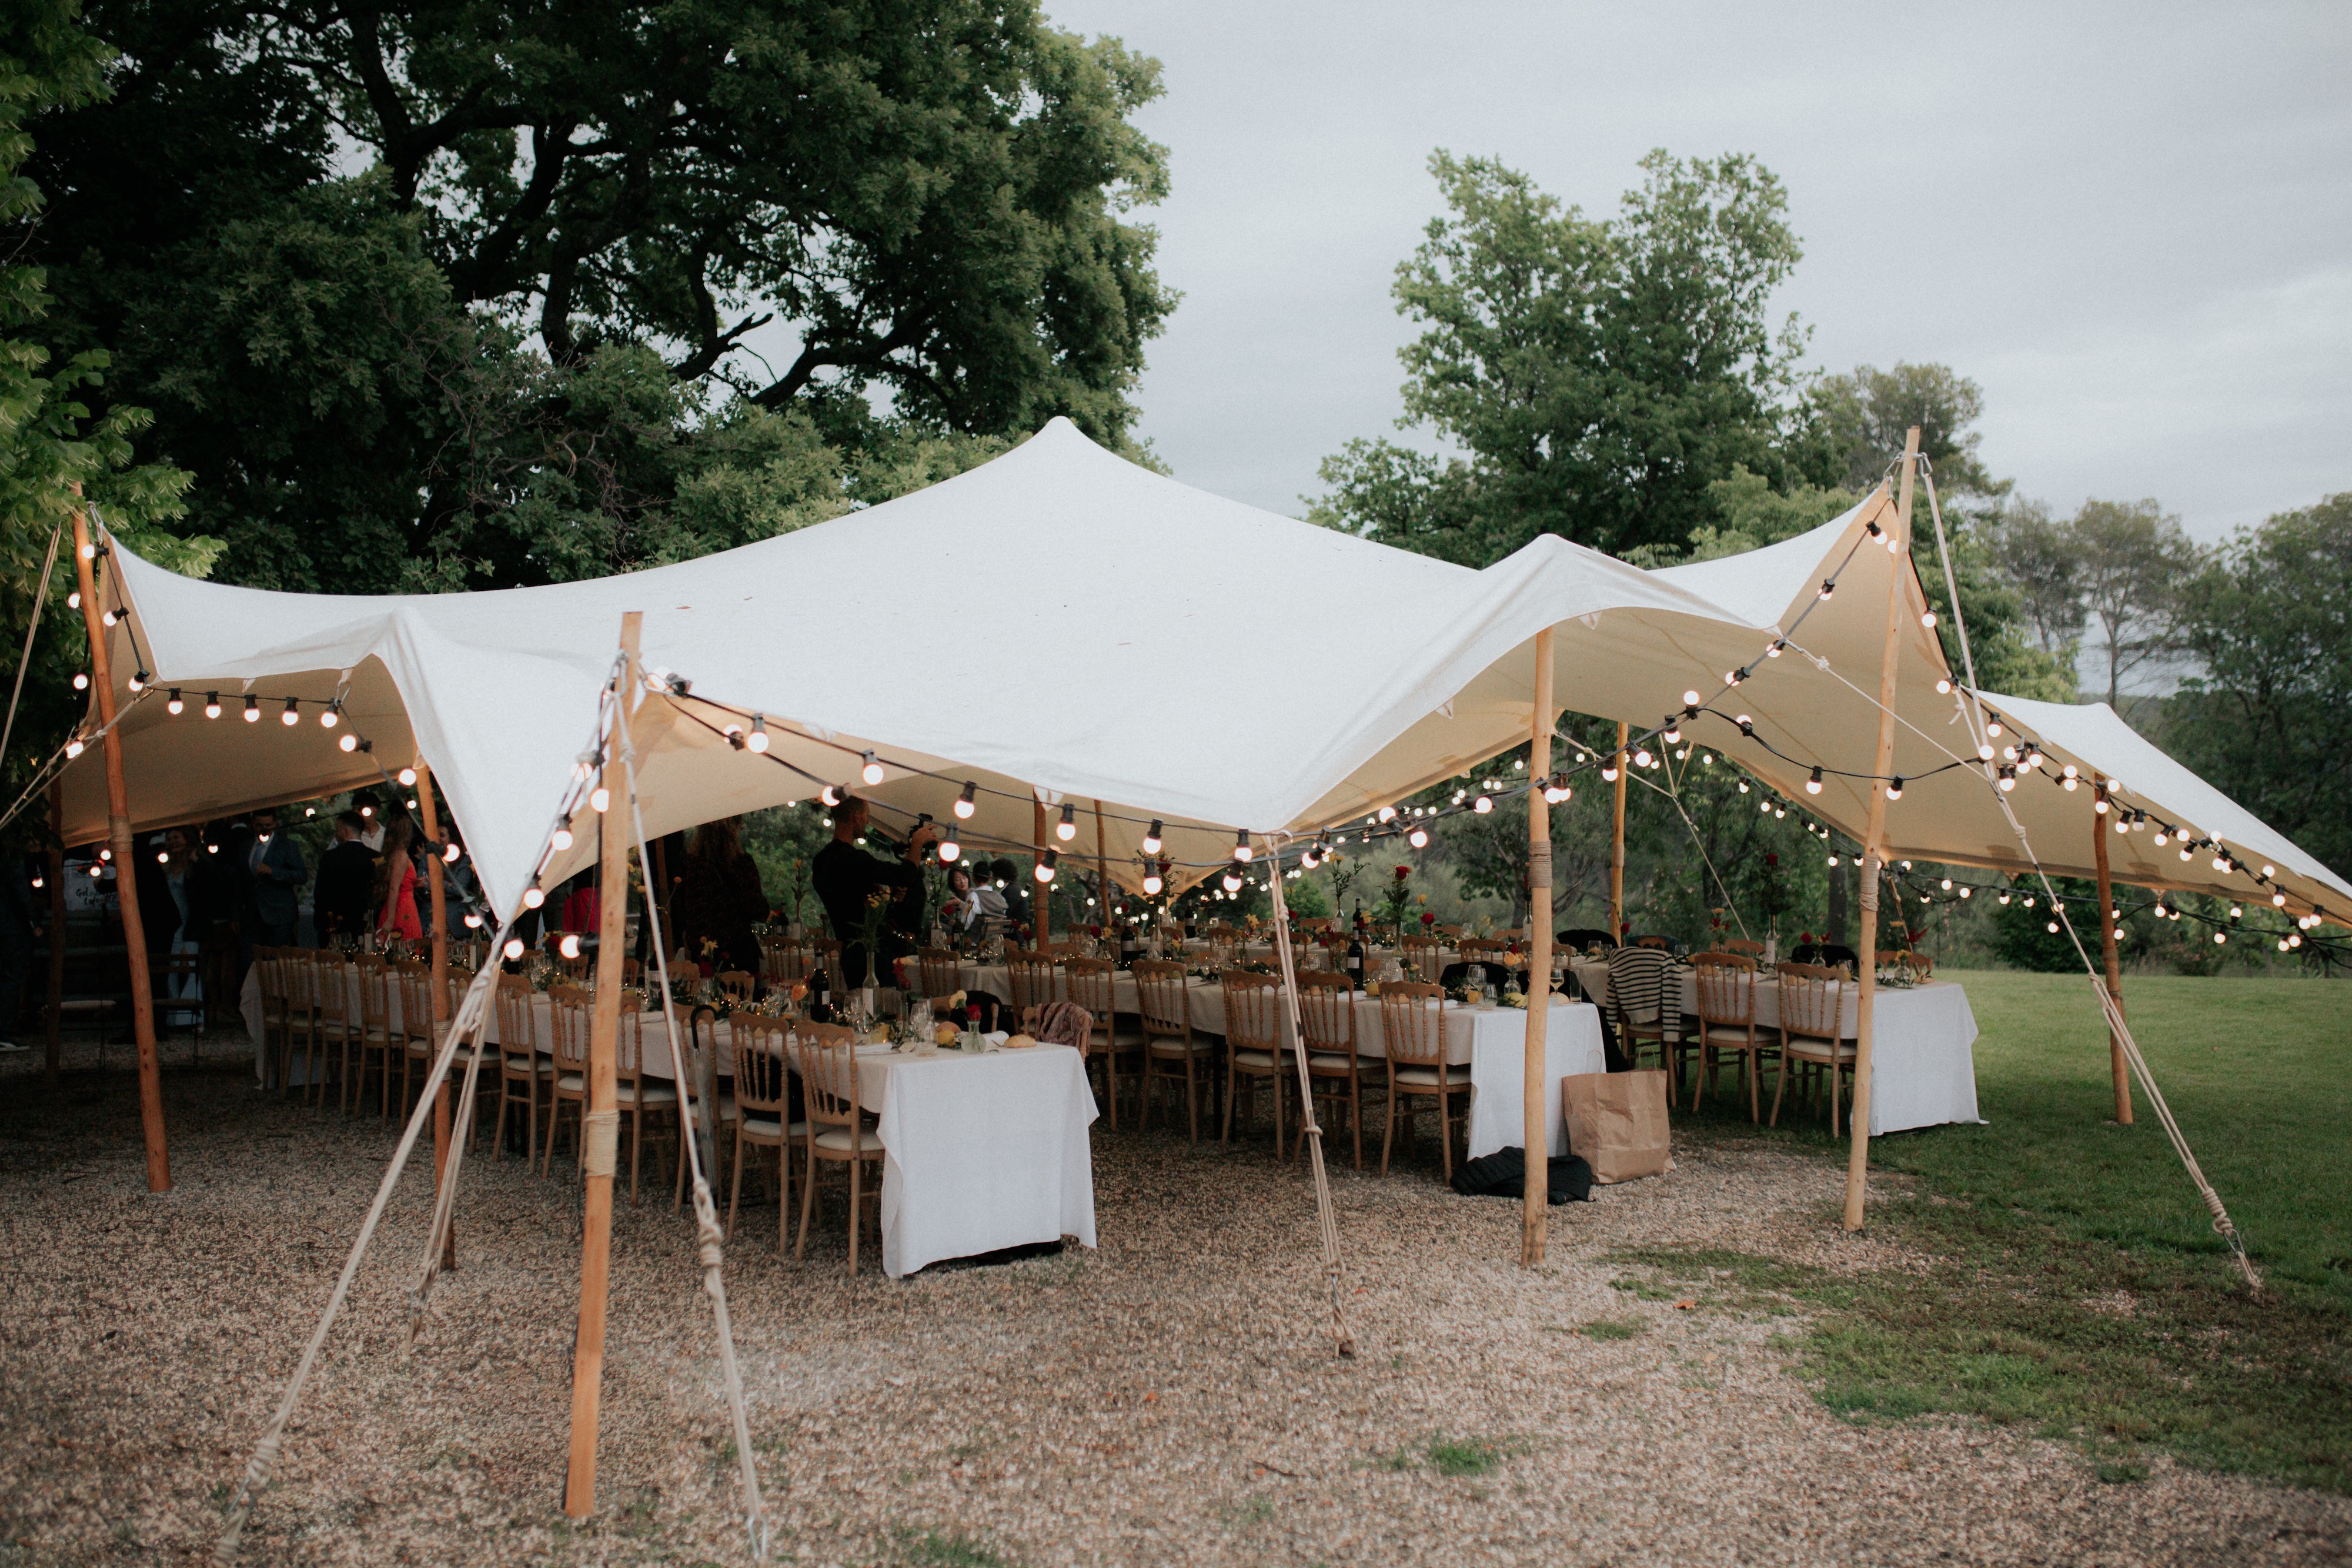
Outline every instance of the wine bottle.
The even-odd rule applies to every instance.
[[[812,1022],[829,1023],[834,1019],[826,966],[821,963],[812,972],[805,1012]]]
[[[1353,935],[1346,951],[1346,960],[1348,972],[1352,984],[1360,990],[1364,981],[1365,948],[1360,932]]]

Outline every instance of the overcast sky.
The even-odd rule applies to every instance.
[[[1173,194],[1154,211],[1163,279],[1184,293],[1141,387],[1142,431],[1186,483],[1296,516],[1321,458],[1351,436],[1390,434],[1400,407],[1395,349],[1412,334],[1388,294],[1392,272],[1438,204],[1425,163],[1433,148],[1498,157],[1592,215],[1612,214],[1644,152],[1755,153],[1784,181],[1806,255],[1779,305],[1813,326],[1812,362],[1830,371],[1906,360],[1948,362],[1985,389],[1984,459],[2062,511],[2086,497],[2157,497],[2204,538],[2352,483],[2352,5],[1846,6],[1136,3],[1046,0],[1058,26],[1119,37],[1164,62],[1166,94],[1140,121],[1171,152]]]

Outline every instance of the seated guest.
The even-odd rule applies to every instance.
[[[959,862],[949,871],[949,897],[942,909],[941,922],[952,933],[984,938],[1003,933],[1008,908],[1004,896],[987,882],[975,886],[969,868]]]

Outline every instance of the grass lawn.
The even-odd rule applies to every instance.
[[[2137,1124],[2115,1126],[2104,1024],[2081,977],[1979,971],[1960,974],[1981,1031],[1975,1051],[1982,1127],[1934,1129],[1876,1140],[1874,1166],[1914,1176],[1919,1198],[1880,1219],[1937,1260],[1928,1274],[1842,1279],[1731,1254],[1629,1253],[1626,1289],[1701,1288],[1720,1311],[1814,1310],[1806,1354],[1824,1402],[1867,1420],[1947,1411],[2025,1424],[2091,1447],[2109,1480],[2137,1479],[2141,1448],[2161,1448],[2191,1464],[2352,1491],[2352,1181],[2347,1181],[2346,1130],[2352,1121],[2352,987],[2306,980],[2147,977],[2125,982],[2136,1037],[2206,1174],[2221,1194],[2270,1288],[2250,1299],[2158,1123],[2136,1089]],[[1723,1107],[1701,1114],[1704,1136],[1768,1136],[1838,1157],[1819,1122],[1759,1134]]]

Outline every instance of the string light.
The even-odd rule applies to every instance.
[[[1408,841],[1415,849],[1425,848],[1429,841],[1429,835],[1425,828],[1416,825],[1408,836]]]
[[[320,717],[320,726],[324,728],[332,729],[339,724],[341,714],[341,702],[338,700],[331,703],[321,710]]]
[[[1904,781],[1901,776],[1895,776],[1889,783],[1886,789],[1886,797],[1890,801],[1902,799]]]
[[[608,789],[601,786],[591,794],[590,802],[593,810],[600,814],[608,810],[610,804],[610,792]]]
[[[290,727],[299,723],[299,716],[297,699],[289,696],[281,714],[281,724]]]
[[[1229,866],[1223,873],[1221,882],[1223,891],[1229,895],[1237,894],[1244,884],[1244,879],[1238,868]]]
[[[205,707],[205,716],[210,719],[216,719],[220,716],[221,707],[218,693],[207,693]]]
[[[67,743],[65,749],[65,756],[69,760],[79,757],[86,748],[86,743],[79,737],[75,737]]]
[[[521,897],[525,908],[535,910],[541,907],[544,902],[544,893],[535,879],[527,888]]]
[[[110,629],[116,625],[120,618],[119,612],[110,608],[102,613],[101,619],[103,626]]]
[[[830,784],[821,787],[819,793],[822,803],[826,808],[837,807],[840,803],[843,793],[839,787]]]
[[[505,957],[509,961],[517,961],[521,958],[524,949],[524,943],[519,938],[510,938],[505,945],[503,950]]]
[[[183,713],[185,706],[178,688],[173,688],[168,693],[166,705],[166,709],[169,714],[176,716]]]
[[[1034,868],[1034,879],[1041,883],[1051,883],[1055,878],[1057,867],[1058,851],[1048,848]]]
[[[576,959],[580,956],[581,946],[579,936],[575,933],[565,933],[560,940],[558,949],[560,956],[568,960]]]
[[[357,750],[360,743],[357,736],[347,731],[340,739],[338,743],[339,748],[347,754]]]
[[[461,847],[454,841],[443,845],[443,859],[446,863],[453,865],[458,861],[462,853]]]
[[[572,818],[568,815],[562,819],[551,835],[551,846],[559,852],[570,850],[574,841],[571,827]]]
[[[68,605],[70,610],[79,611],[81,604],[81,597],[78,590],[69,592],[68,600]]]
[[[1378,822],[1383,825],[1394,820],[1398,814],[1396,808],[1391,805],[1382,805],[1376,813]]]
[[[1146,855],[1157,855],[1162,847],[1163,832],[1163,822],[1154,818],[1141,841],[1141,849]]]
[[[1820,765],[1814,765],[1805,786],[1808,793],[1818,795],[1822,791],[1823,779],[1822,769]]]
[[[256,697],[248,693],[244,699],[243,717],[247,724],[257,722],[260,716]]]
[[[1074,805],[1066,802],[1062,807],[1059,820],[1055,826],[1055,835],[1061,841],[1067,842],[1074,839],[1076,831]]]
[[[1653,755],[1644,747],[1636,748],[1633,759],[1635,766],[1648,769],[1653,764]]]
[[[748,749],[756,754],[764,754],[770,749],[771,738],[765,727],[763,715],[753,714],[751,726],[745,743]]]
[[[400,785],[405,788],[414,786],[417,779],[416,770],[412,767],[404,767],[397,775],[397,779]]]
[[[1231,856],[1235,862],[1245,864],[1251,862],[1254,853],[1246,829],[1237,832],[1236,841]]]
[[[73,675],[72,685],[77,692],[88,690],[89,684],[89,675],[85,673],[78,672]]]
[[[944,834],[938,846],[938,857],[942,863],[952,864],[960,859],[961,852],[957,837],[958,825],[951,822],[946,825]]]
[[[1481,793],[1473,802],[1472,810],[1478,814],[1489,814],[1493,810],[1493,801],[1489,796]]]
[[[863,765],[860,777],[866,785],[875,786],[884,782],[885,769],[874,752],[870,749],[863,752]]]
[[[1147,896],[1156,896],[1160,893],[1165,883],[1158,871],[1147,871],[1142,882],[1143,891]]]
[[[134,673],[128,684],[130,691],[135,694],[143,690],[151,680],[150,673],[142,669]]]
[[[1937,623],[1938,618],[1934,611],[1930,610],[1924,612],[1921,617],[1921,623],[1924,628],[1933,629]]]

